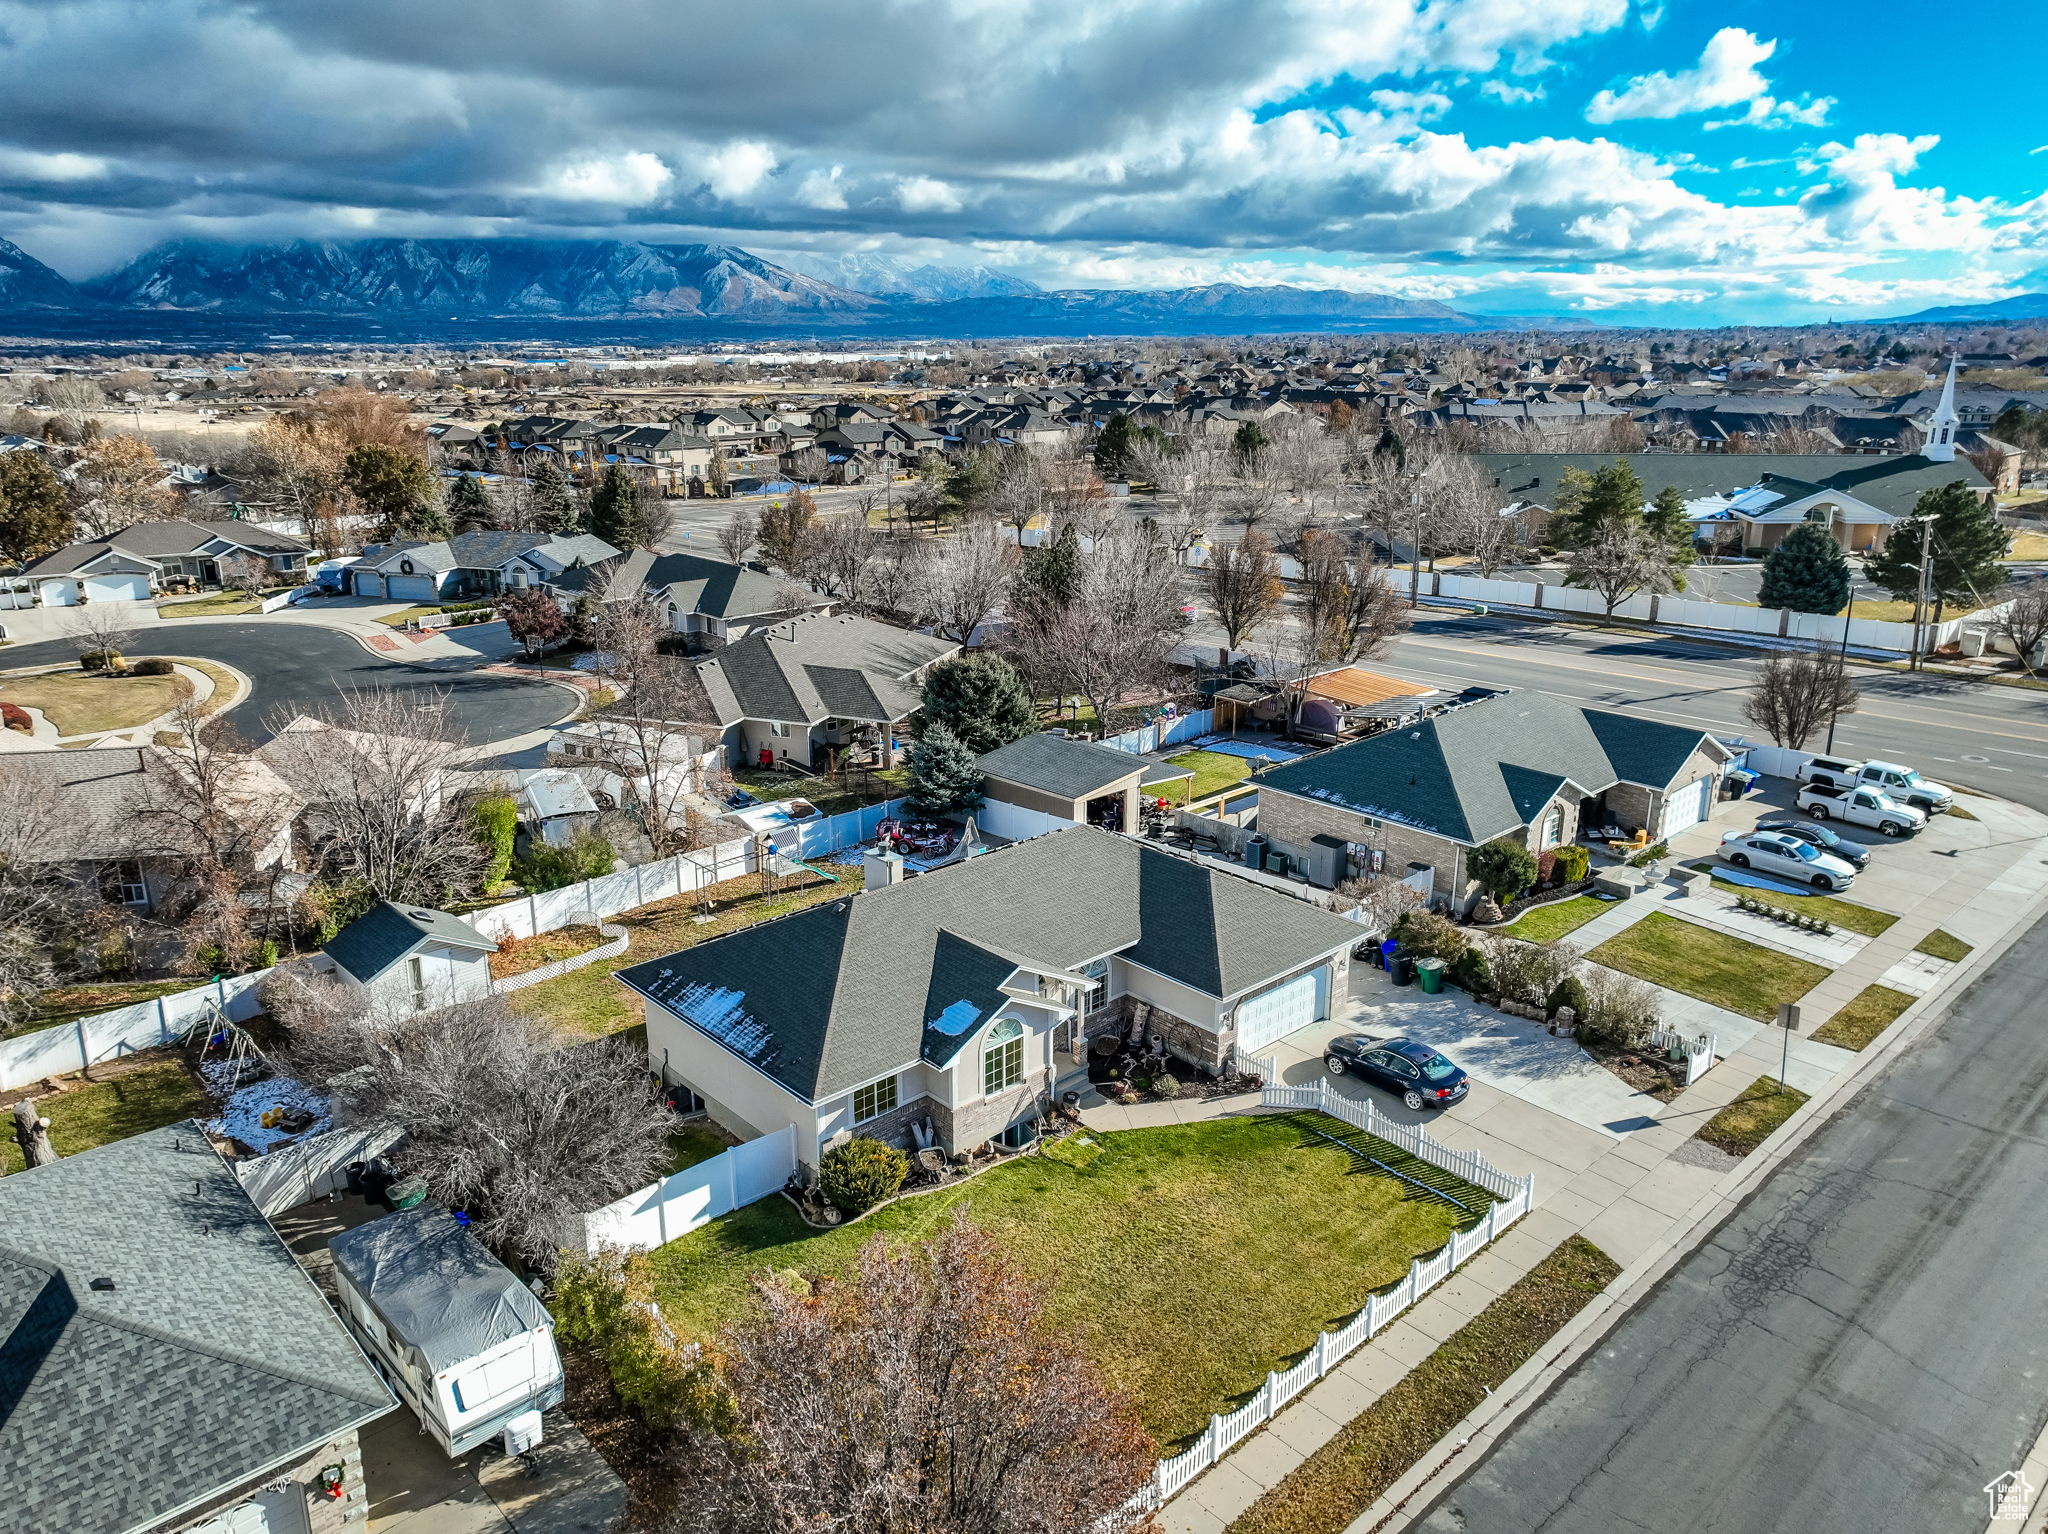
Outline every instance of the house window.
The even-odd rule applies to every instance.
[[[855,1123],[865,1123],[895,1109],[898,1105],[897,1077],[891,1076],[855,1090],[853,1097],[853,1114]]]
[[[1541,838],[1541,848],[1546,849],[1558,846],[1563,841],[1565,812],[1563,805],[1553,805],[1548,812],[1543,823]]]
[[[984,1095],[992,1096],[1020,1084],[1024,1077],[1023,1051],[1024,1045],[1022,1024],[1013,1018],[1005,1018],[991,1028],[986,1036],[983,1057]]]
[[[791,732],[791,726],[786,722],[772,722],[770,726],[771,735],[777,737],[788,737]]]
[[[1091,982],[1083,996],[1080,1009],[1084,1017],[1091,1015],[1106,1005],[1108,997],[1107,979],[1109,964],[1108,958],[1101,958],[1081,967],[1080,973],[1088,977]]]
[[[145,905],[148,901],[147,889],[139,864],[131,861],[109,864],[104,875],[103,889],[106,900],[116,903],[134,906]]]

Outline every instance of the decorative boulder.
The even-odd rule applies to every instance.
[[[1482,894],[1473,910],[1472,920],[1479,925],[1494,925],[1504,920],[1504,913],[1498,902],[1490,895]]]

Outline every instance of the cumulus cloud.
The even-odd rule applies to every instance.
[[[1755,67],[1773,57],[1778,45],[1739,27],[1723,27],[1708,40],[1695,67],[1673,73],[1661,71],[1632,77],[1619,91],[1603,89],[1590,101],[1585,114],[1589,121],[1602,124],[1631,119],[1663,119],[1741,106],[1744,114],[1708,126],[1820,125],[1834,104],[1832,98],[1781,100],[1771,95],[1771,82]]]
[[[542,190],[552,196],[568,200],[636,206],[655,200],[674,179],[674,172],[657,156],[637,150],[613,155],[581,157],[562,164],[543,182]]]

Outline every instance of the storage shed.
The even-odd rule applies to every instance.
[[[529,1289],[446,1210],[422,1204],[337,1235],[329,1244],[344,1318],[393,1387],[452,1458],[509,1429],[523,1447],[539,1439],[538,1413],[561,1404],[564,1379],[547,1310]]]

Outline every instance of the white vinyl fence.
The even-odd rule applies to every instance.
[[[982,830],[1011,842],[1026,840],[1080,824],[1072,820],[997,800],[988,800],[973,813],[977,826]]]
[[[267,969],[240,976],[228,977],[195,988],[0,1040],[0,1089],[11,1089],[48,1077],[78,1072],[99,1063],[172,1042],[217,1004],[230,1020],[243,1021],[261,1011],[257,989],[272,971]]]
[[[1247,1403],[1231,1414],[1213,1414],[1204,1436],[1183,1454],[1158,1463],[1151,1485],[1134,1500],[1133,1507],[1157,1508],[1170,1499],[1342,1360],[1384,1328],[1529,1211],[1533,1197],[1533,1176],[1513,1177],[1473,1153],[1457,1151],[1438,1142],[1421,1129],[1389,1119],[1368,1102],[1358,1102],[1330,1090],[1325,1079],[1306,1086],[1283,1086],[1266,1074],[1263,1105],[1320,1111],[1353,1125],[1422,1160],[1448,1170],[1495,1195],[1482,1221],[1456,1234],[1434,1255],[1414,1260],[1406,1277],[1394,1288],[1371,1297],[1365,1308],[1343,1327],[1319,1333],[1310,1351],[1288,1371],[1270,1372]]]
[[[267,1216],[274,1216],[346,1186],[346,1167],[353,1162],[369,1162],[389,1151],[401,1137],[400,1131],[389,1127],[377,1129],[340,1128],[280,1147],[260,1157],[244,1158],[230,1163],[254,1203]]]
[[[657,901],[691,893],[757,869],[754,840],[745,838],[647,863],[553,890],[532,893],[467,915],[462,918],[487,937],[526,938],[571,925],[596,921]]]
[[[780,1191],[797,1167],[795,1126],[787,1125],[773,1133],[731,1148],[720,1155],[687,1168],[582,1217],[582,1230],[568,1232],[569,1242],[593,1254],[605,1245],[647,1251],[695,1230],[715,1218]]]
[[[492,989],[501,995],[545,982],[603,959],[616,957],[626,952],[630,944],[630,935],[625,927],[599,922],[599,932],[609,939],[595,948],[547,964],[535,969],[492,981]]]
[[[1683,1052],[1686,1066],[1685,1085],[1690,1087],[1717,1063],[1718,1036],[1705,1032],[1689,1037],[1661,1028],[1655,1028],[1649,1036],[1650,1048],[1669,1054]]]
[[[1129,753],[1142,755],[1211,733],[1215,729],[1213,709],[1202,709],[1167,719],[1156,720],[1136,730],[1105,738],[1100,743]]]

